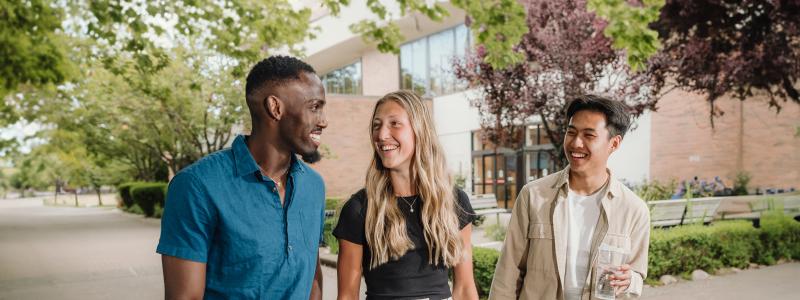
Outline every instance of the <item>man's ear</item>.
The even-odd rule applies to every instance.
[[[610,142],[611,152],[609,153],[612,153],[619,149],[620,145],[621,145],[622,137],[621,135],[617,135],[613,137],[612,137]]]
[[[283,102],[277,97],[273,95],[269,95],[264,101],[264,107],[268,116],[278,122],[281,118],[284,110],[283,107]]]

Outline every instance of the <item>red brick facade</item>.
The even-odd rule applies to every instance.
[[[329,126],[322,133],[322,145],[320,149],[324,156],[322,160],[311,166],[321,174],[326,184],[326,196],[331,197],[347,198],[364,186],[366,170],[369,165],[373,149],[370,144],[369,127],[373,108],[379,97],[359,96],[327,95],[325,111]]]
[[[737,171],[742,169],[750,173],[752,177],[749,187],[752,191],[756,188],[800,188],[800,137],[796,136],[800,120],[800,105],[785,102],[779,115],[765,103],[764,97],[755,97],[742,101],[726,97],[717,101],[719,107],[725,112],[723,116],[715,119],[715,128],[712,130],[709,118],[709,105],[703,96],[676,90],[659,101],[659,110],[652,115],[651,150],[651,179],[662,181],[673,179],[679,180],[688,179],[697,176],[701,179],[713,180],[714,176],[720,176],[729,187]]]

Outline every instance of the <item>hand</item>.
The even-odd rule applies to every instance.
[[[615,289],[615,294],[619,295],[626,291],[630,284],[631,273],[629,264],[622,264],[617,270],[614,275],[610,276],[611,284]]]

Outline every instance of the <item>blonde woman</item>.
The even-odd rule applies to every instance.
[[[365,280],[367,299],[478,299],[473,276],[471,241],[471,223],[474,213],[464,192],[454,188],[447,171],[444,156],[436,134],[430,110],[417,95],[409,91],[399,91],[388,94],[379,100],[374,109],[370,131],[374,155],[367,173],[365,188],[353,195],[344,206],[333,234],[339,239],[340,247],[338,262],[338,299],[358,299],[362,274]],[[448,272],[452,268],[454,272],[452,292],[448,283]]]

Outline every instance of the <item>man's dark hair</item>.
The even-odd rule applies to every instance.
[[[583,95],[571,101],[566,107],[567,120],[570,120],[577,112],[587,110],[597,112],[604,114],[606,121],[606,127],[609,132],[609,138],[619,135],[623,137],[629,128],[631,123],[631,119],[628,106],[624,103],[620,101],[616,101],[596,95]]]
[[[245,90],[248,97],[253,92],[261,87],[266,83],[282,83],[291,80],[300,80],[301,72],[307,72],[312,74],[316,74],[315,70],[308,64],[294,57],[277,55],[279,56],[271,56],[259,62],[252,68],[247,77]]]

